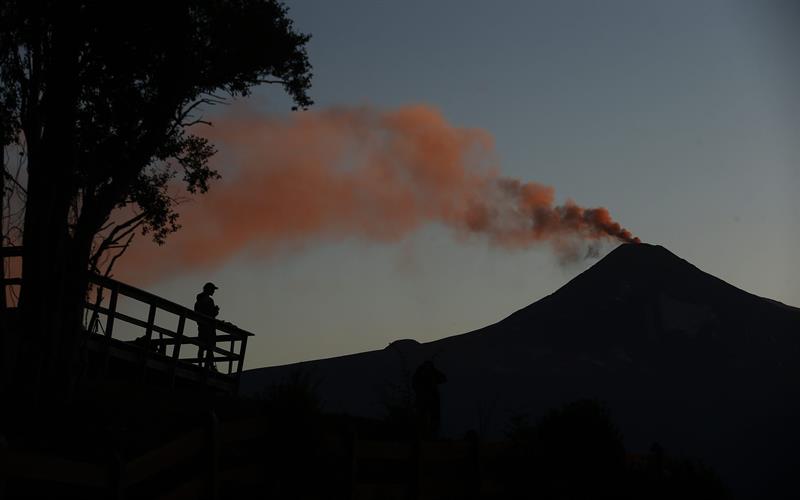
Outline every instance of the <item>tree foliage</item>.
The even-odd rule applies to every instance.
[[[159,243],[177,227],[175,201],[166,188],[175,177],[181,177],[190,192],[205,192],[217,173],[207,164],[215,149],[207,140],[187,131],[187,126],[202,121],[194,114],[204,105],[219,103],[227,97],[246,96],[254,86],[266,82],[281,83],[300,108],[309,105],[310,68],[304,48],[309,37],[295,32],[284,6],[275,1],[175,1],[148,4],[93,1],[6,1],[0,9],[0,72],[3,145],[18,141],[30,158],[28,168],[60,169],[67,184],[61,186],[70,202],[69,231],[99,232],[113,209],[132,204],[142,216],[136,221]],[[50,134],[62,135],[69,148],[57,166],[39,166],[34,156]]]
[[[205,139],[193,133],[191,126],[206,123],[200,114],[205,107],[248,95],[254,87],[268,82],[281,85],[300,109],[309,106],[310,66],[305,49],[309,36],[296,32],[284,6],[276,0],[180,0],[165,2],[108,2],[97,0],[10,0],[0,4],[0,135],[4,148],[15,146],[24,153],[25,171],[17,186],[24,192],[23,245],[23,283],[20,306],[28,333],[26,342],[48,347],[50,358],[71,351],[53,330],[74,329],[86,291],[85,270],[97,266],[101,255],[114,248],[125,247],[137,229],[149,234],[158,243],[178,227],[175,195],[168,190],[179,179],[190,193],[204,193],[219,175],[208,164],[216,149]],[[38,317],[46,312],[56,318],[49,324]],[[4,179],[14,176],[4,168]]]

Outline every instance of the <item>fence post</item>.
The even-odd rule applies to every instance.
[[[230,354],[231,356],[228,361],[228,367],[227,374],[230,375],[233,373],[233,356],[235,352],[235,340],[232,339],[230,342]]]
[[[209,499],[216,500],[219,498],[219,458],[220,450],[219,427],[219,421],[215,412],[211,410],[209,416],[208,448],[209,454]]]
[[[118,298],[119,287],[115,285],[111,292],[111,296],[109,302],[108,312],[106,321],[105,342],[102,369],[102,378],[105,378],[108,370],[111,342]]]
[[[112,335],[116,310],[118,299],[119,291],[117,285],[112,289],[109,304],[109,310],[107,318],[105,336],[110,339]]]
[[[156,305],[151,303],[149,307],[148,317],[145,335],[145,348],[142,355],[142,361],[141,380],[145,381],[146,377],[147,367],[150,356],[150,351],[155,350],[158,351],[164,345],[160,344],[156,349],[153,349],[151,343],[156,311]]]
[[[210,323],[213,327],[210,333],[211,333],[210,338],[208,337],[201,339],[201,343],[205,348],[203,359],[200,359],[200,366],[203,370],[204,383],[207,383],[211,370],[216,364],[214,360],[215,359],[216,337],[217,332],[216,327],[216,320],[212,320]]]
[[[237,367],[236,371],[237,377],[237,387],[238,385],[238,380],[241,374],[243,367],[243,363],[245,355],[247,343],[248,335],[242,333],[240,352],[237,361]]]
[[[170,386],[174,388],[175,382],[175,377],[178,361],[180,354],[180,349],[183,339],[183,333],[185,325],[186,317],[184,314],[180,314],[178,325],[176,332],[176,342],[173,348],[172,357],[172,363],[170,379]]]

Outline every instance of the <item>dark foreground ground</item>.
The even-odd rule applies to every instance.
[[[534,422],[513,421],[505,438],[486,442],[473,433],[454,439],[436,438],[415,407],[401,408],[379,420],[323,412],[312,385],[301,379],[267,389],[260,398],[238,398],[185,390],[179,391],[116,383],[97,384],[84,388],[70,404],[42,406],[42,411],[7,412],[3,421],[2,478],[3,498],[452,498],[727,498],[727,491],[713,471],[695,459],[674,456],[667,445],[656,444],[645,454],[626,453],[622,438],[602,403],[582,400],[553,410]]]

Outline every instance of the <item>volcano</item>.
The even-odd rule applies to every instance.
[[[631,452],[644,451],[656,441],[674,454],[691,456],[709,463],[740,498],[799,498],[800,487],[794,479],[800,462],[800,309],[748,293],[704,272],[660,246],[624,243],[556,292],[483,329],[426,343],[407,339],[395,341],[382,350],[282,366],[249,370],[242,375],[241,393],[254,394],[300,370],[315,380],[326,410],[373,417],[385,416],[387,407],[408,395],[411,374],[423,360],[432,359],[449,380],[442,388],[442,423],[444,435],[458,436],[471,429],[488,439],[502,437],[512,417],[526,415],[533,419],[566,402],[587,398],[605,401]]]

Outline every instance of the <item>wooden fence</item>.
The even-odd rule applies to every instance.
[[[104,373],[111,356],[126,358],[135,363],[140,363],[142,371],[151,368],[164,370],[171,374],[171,378],[181,374],[197,379],[199,370],[204,372],[202,379],[207,380],[227,376],[237,383],[243,367],[248,337],[253,335],[230,323],[205,316],[185,307],[119,281],[91,273],[89,278],[90,289],[95,299],[86,301],[85,327],[91,338],[89,347],[100,353]],[[2,274],[2,293],[7,300],[1,305],[12,309],[16,307],[16,299],[22,280],[18,273],[22,247],[2,247],[0,251],[3,269],[17,269],[9,275]],[[214,325],[215,337],[211,342],[188,334],[187,325],[192,323],[204,323]],[[117,333],[122,323],[138,331],[141,335],[134,339],[119,339]],[[129,309],[145,311],[140,318],[118,306],[124,298]],[[202,347],[207,354],[201,358],[199,352]]]
[[[202,347],[213,355],[213,361],[221,373],[239,376],[242,370],[248,337],[253,334],[240,329],[232,324],[211,318],[157,296],[112,279],[94,275],[89,281],[96,293],[104,297],[104,292],[108,292],[108,305],[104,306],[97,302],[86,304],[87,310],[95,313],[88,316],[87,331],[100,334],[109,339],[114,338],[115,326],[120,321],[141,328],[143,335],[138,340],[143,348],[177,362],[188,363],[210,370],[212,365],[193,352],[187,352],[186,346]],[[213,343],[206,343],[200,337],[187,335],[186,328],[188,322],[199,323],[209,323],[214,325],[216,333]],[[137,318],[119,311],[118,304],[122,296],[145,305],[147,309],[147,319]],[[176,325],[172,327],[157,324],[156,319],[161,312],[172,315],[171,320],[177,319]]]

